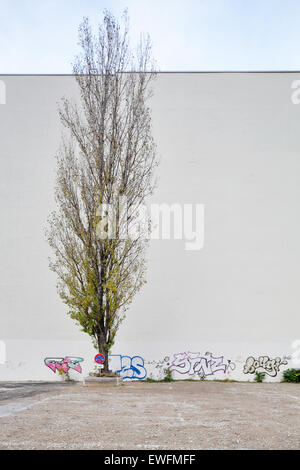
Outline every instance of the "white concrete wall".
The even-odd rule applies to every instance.
[[[177,353],[198,353],[205,358],[206,351],[235,363],[235,370],[219,371],[206,378],[252,380],[253,375],[242,372],[248,356],[291,357],[293,353],[292,342],[300,337],[300,201],[300,107],[291,102],[292,82],[300,78],[300,74],[286,73],[160,73],[152,102],[154,132],[161,161],[158,171],[158,187],[151,201],[158,203],[201,203],[205,205],[205,244],[201,251],[186,251],[184,240],[153,240],[150,245],[148,283],[134,301],[121,328],[112,352],[116,355],[142,357],[148,376],[158,374],[164,366],[158,362]],[[60,141],[60,127],[57,112],[57,102],[63,95],[76,96],[76,86],[72,77],[38,76],[2,76],[2,95],[0,101],[0,195],[1,226],[0,237],[0,339],[6,343],[6,361],[0,364],[0,380],[56,380],[60,378],[42,363],[45,356],[84,356],[82,376],[72,370],[71,377],[84,377],[93,367],[94,351],[89,340],[66,314],[55,288],[56,278],[49,270],[47,258],[50,254],[42,232],[47,216],[54,207],[53,192],[55,169],[55,154]],[[280,380],[280,371],[293,365],[290,358],[275,377],[267,376],[268,380]],[[183,358],[181,364],[186,371],[189,366],[188,360]],[[190,377],[189,373],[175,374],[179,378]]]

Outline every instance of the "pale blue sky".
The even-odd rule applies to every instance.
[[[108,8],[118,17],[126,6],[129,12],[133,43],[141,31],[149,32],[153,43],[153,51],[160,71],[186,70],[191,71],[212,70],[300,70],[300,0],[294,0],[0,0],[0,73],[71,73],[71,63],[77,51],[77,36],[78,26],[84,16],[88,16],[95,24],[102,20],[103,9]]]

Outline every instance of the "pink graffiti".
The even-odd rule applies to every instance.
[[[70,357],[68,356],[64,358],[54,358],[56,357],[50,358],[45,358],[44,361],[45,365],[51,369],[55,374],[57,370],[66,373],[71,369],[72,369],[80,373],[82,372],[82,369],[80,364],[84,359],[80,357]]]

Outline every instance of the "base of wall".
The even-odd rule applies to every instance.
[[[83,382],[84,386],[86,384],[99,384],[104,385],[106,384],[119,386],[122,381],[123,380],[119,377],[94,377],[88,376],[84,378]]]

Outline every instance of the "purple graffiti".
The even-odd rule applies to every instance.
[[[235,364],[229,360],[224,361],[224,356],[214,357],[211,352],[207,352],[204,356],[197,352],[196,353],[190,352],[176,353],[171,363],[170,370],[175,371],[181,374],[187,374],[191,376],[196,374],[203,378],[214,374],[219,371],[225,373],[229,368],[233,370],[235,368]]]
[[[82,372],[82,369],[80,364],[84,359],[80,357],[72,357],[68,356],[64,358],[59,357],[59,358],[52,357],[48,358],[45,358],[44,361],[45,365],[51,369],[55,374],[57,369],[60,373],[66,373],[71,369],[72,369],[80,373]]]

